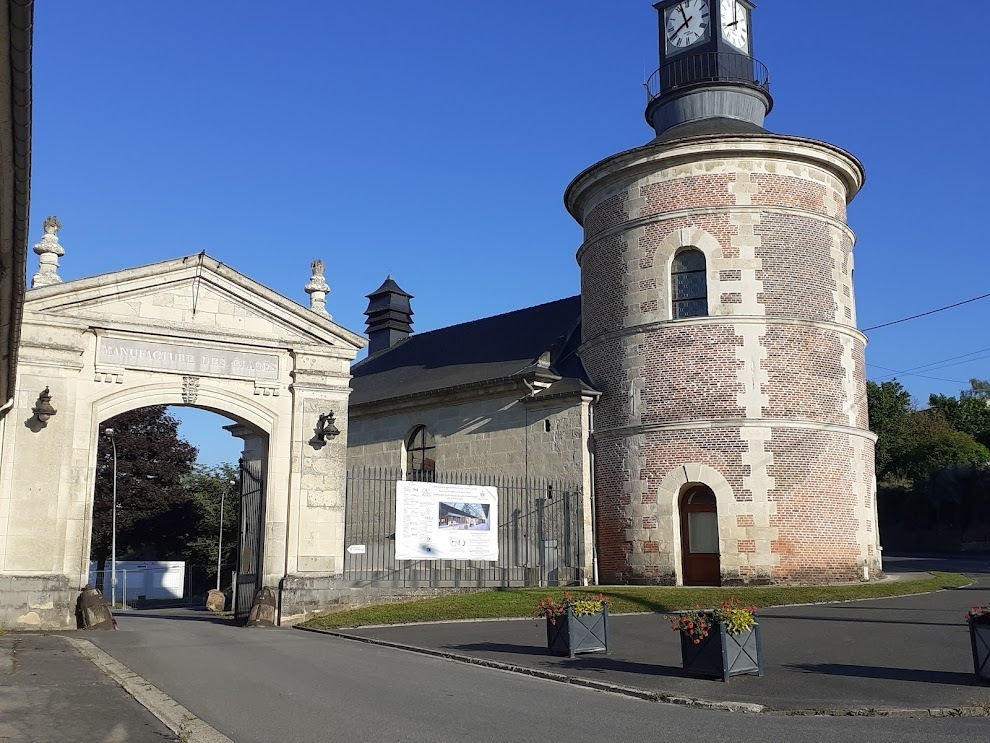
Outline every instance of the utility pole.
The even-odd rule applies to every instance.
[[[112,501],[112,536],[111,559],[111,606],[116,609],[116,586],[117,582],[116,567],[116,531],[117,495],[117,452],[116,448],[113,428],[106,428],[103,433],[108,436],[111,442],[113,458]]]

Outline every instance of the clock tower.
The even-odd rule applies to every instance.
[[[865,336],[857,329],[852,276],[855,235],[846,223],[846,208],[864,183],[864,168],[854,156],[825,142],[767,131],[763,123],[772,106],[767,69],[753,58],[752,3],[747,0],[665,0],[659,2],[660,68],[649,81],[646,118],[657,135],[645,145],[616,154],[586,169],[568,186],[564,203],[585,231],[577,255],[581,271],[582,329],[581,360],[601,395],[594,411],[593,452],[599,571],[602,582],[701,585],[846,581],[876,578],[881,568],[876,515],[873,436],[866,423]]]
[[[646,118],[658,135],[679,124],[702,118],[727,117],[761,126],[773,103],[769,90],[769,74],[765,66],[752,57],[751,13],[755,6],[748,0],[664,0],[655,5],[659,15],[660,67],[647,83],[649,97]]]

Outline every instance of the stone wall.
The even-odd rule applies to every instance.
[[[75,628],[76,623],[74,611],[75,603],[81,589],[63,575],[31,575],[27,576],[0,574],[0,628],[32,629]]]
[[[279,592],[279,622],[283,627],[303,621],[314,613],[371,605],[392,603],[436,596],[466,593],[488,589],[470,588],[446,588],[382,586],[378,587],[356,586],[341,579],[288,576],[282,581]]]

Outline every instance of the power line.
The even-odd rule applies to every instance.
[[[873,363],[867,363],[868,367],[885,370],[894,373],[874,378],[870,381],[880,381],[892,378],[897,375],[906,375],[933,380],[965,384],[964,380],[959,380],[934,377],[916,373],[920,371],[932,371],[982,360],[990,357],[979,355],[990,351],[990,348],[984,348],[976,351],[902,370],[898,370]],[[957,361],[964,358],[964,361]],[[969,358],[974,356],[978,358]]]
[[[868,332],[874,330],[891,326],[930,315],[980,300],[990,298],[990,293],[975,297],[943,307],[893,321],[863,329],[862,332]]]
[[[887,371],[893,372],[893,373],[874,378],[870,381],[884,381],[900,375],[912,376],[925,379],[963,384],[966,383],[961,380],[949,379],[925,375],[902,370],[897,370],[873,364],[866,364],[869,366]]]
[[[934,368],[943,368],[942,365],[948,362],[960,359],[969,359],[965,363],[981,360],[987,357],[982,357],[975,359],[970,359],[970,357],[985,353],[990,352],[990,348],[984,348],[976,351],[934,362],[911,368],[906,371],[932,370]]]

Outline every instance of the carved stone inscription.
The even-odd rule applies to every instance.
[[[277,380],[279,370],[278,357],[274,355],[195,346],[132,340],[108,337],[101,337],[97,363],[131,368],[152,369],[197,375],[204,374],[265,380]]]

